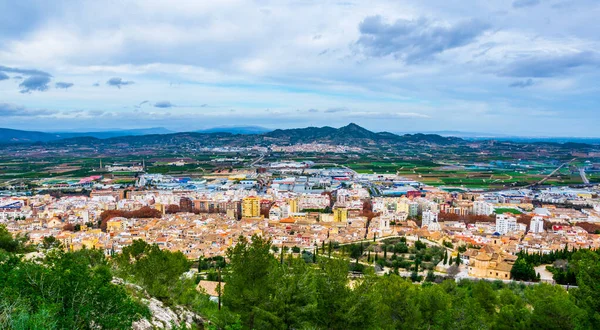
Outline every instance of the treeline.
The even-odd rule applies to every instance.
[[[18,250],[24,248],[21,243],[7,242],[5,231],[0,231],[0,329],[129,329],[134,321],[149,316],[148,309],[137,300],[139,293],[111,283],[114,275],[138,284],[147,292],[169,305],[181,305],[203,316],[207,322],[196,327],[214,329],[508,329],[600,329],[600,254],[589,250],[575,251],[569,258],[569,267],[575,275],[577,287],[567,291],[561,287],[545,284],[528,286],[516,283],[447,280],[437,284],[427,281],[419,285],[395,274],[377,276],[371,267],[365,267],[362,278],[350,277],[350,261],[342,257],[328,257],[327,248],[321,247],[322,253],[309,258],[297,257],[289,251],[281,250],[275,254],[269,241],[257,236],[248,241],[242,237],[237,245],[228,249],[226,258],[201,259],[198,268],[202,270],[215,270],[222,275],[221,306],[196,290],[197,276],[187,274],[192,265],[180,252],[171,252],[138,240],[110,260],[106,260],[101,252],[92,250],[65,252],[55,248],[60,245],[50,240],[39,249],[49,248],[41,260],[28,261],[5,249]],[[385,248],[390,254],[397,246],[391,246]],[[421,246],[416,252],[429,250]]]
[[[148,308],[129,295],[124,288],[111,283],[112,277],[109,263],[101,252],[96,250],[82,250],[75,252],[64,252],[60,249],[48,250],[44,257],[37,259],[25,259],[12,252],[24,252],[19,248],[13,249],[22,245],[21,240],[17,239],[7,244],[8,239],[6,229],[0,225],[0,329],[130,329],[133,322],[149,315]]]
[[[578,249],[568,250],[566,246],[563,250],[559,250],[553,251],[547,254],[537,253],[528,254],[522,251],[517,254],[519,258],[513,267],[512,272],[513,278],[517,280],[532,280],[531,276],[533,267],[545,264],[550,264],[546,267],[553,275],[553,279],[556,283],[564,285],[577,285],[579,273],[582,259],[589,260],[594,256],[600,258],[600,250]],[[539,279],[539,274],[534,279]]]
[[[107,222],[111,219],[116,217],[131,218],[162,218],[162,213],[158,210],[148,206],[146,206],[139,209],[131,211],[123,210],[107,210],[103,211],[100,215],[99,223],[99,227],[105,232],[107,227]]]
[[[269,253],[270,243],[258,236],[249,242],[243,239],[226,253],[230,262],[225,278],[226,282],[222,299],[225,311],[239,314],[244,328],[251,329],[445,329],[591,329],[600,327],[600,266],[597,255],[588,251],[580,251],[586,255],[579,259],[578,289],[572,289],[569,293],[561,287],[544,284],[530,286],[481,281],[445,281],[438,285],[430,283],[415,285],[398,275],[377,276],[367,271],[362,279],[351,280],[348,275],[348,260],[320,257],[315,267],[302,259],[289,256],[282,261]]]

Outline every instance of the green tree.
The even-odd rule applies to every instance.
[[[238,243],[227,251],[227,256],[230,261],[229,271],[226,276],[223,297],[223,304],[241,315],[244,327],[251,329],[271,325],[276,327],[282,323],[269,310],[269,297],[273,296],[276,291],[279,269],[277,260],[269,253],[271,242],[255,234],[250,243],[241,235]]]
[[[62,246],[61,242],[57,240],[54,236],[47,236],[43,238],[42,243],[42,248],[46,250],[56,248],[61,248]]]
[[[83,250],[75,252],[66,252],[55,250],[48,253],[44,259],[36,261],[21,261],[17,258],[9,257],[0,262],[0,301],[15,302],[20,305],[20,310],[9,310],[9,328],[36,328],[36,324],[47,324],[38,328],[77,329],[130,329],[133,321],[150,316],[147,308],[130,297],[124,288],[111,283],[112,277],[109,265],[100,251],[92,250]],[[6,321],[0,316],[0,328],[5,328]]]
[[[323,258],[319,264],[319,270],[315,277],[317,304],[317,309],[315,321],[316,325],[321,328],[332,329],[343,329],[347,328],[346,317],[345,319],[347,304],[351,291],[348,285],[348,264],[346,260]]]
[[[168,302],[177,296],[175,293],[173,283],[177,281],[183,273],[189,270],[190,264],[186,257],[180,252],[173,252],[166,250],[161,250],[156,244],[150,245],[141,240],[135,240],[131,245],[124,248],[121,254],[116,256],[115,260],[121,275],[130,277],[140,284],[152,295],[157,298]]]
[[[576,275],[578,288],[573,290],[572,294],[578,306],[585,310],[593,328],[600,328],[600,257],[597,252],[586,250],[579,250],[573,254],[571,261],[572,266],[572,270]]]
[[[27,237],[18,235],[15,237],[9,232],[4,225],[0,224],[0,249],[4,250],[8,252],[20,252],[25,250],[25,244],[27,241]]]
[[[519,257],[516,261],[511,270],[511,276],[513,280],[533,281],[537,279],[536,274],[534,267],[523,258]]]
[[[486,281],[482,280],[477,282],[472,285],[472,296],[477,303],[484,309],[486,313],[490,314],[494,314],[496,308],[497,300],[497,296],[490,283]]]
[[[419,329],[421,321],[421,314],[419,308],[419,287],[414,285],[410,282],[398,276],[386,276],[380,278],[375,285],[372,293],[374,302],[377,307],[374,311],[377,322],[377,327],[383,329]]]
[[[531,317],[531,327],[535,329],[582,329],[589,328],[589,324],[587,321],[585,311],[576,306],[574,302],[570,299],[568,293],[561,287],[544,284],[532,286],[526,291],[526,297],[533,309]]]

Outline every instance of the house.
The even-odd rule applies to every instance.
[[[468,274],[475,277],[508,280],[511,278],[511,273],[512,267],[517,258],[516,256],[510,255],[505,253],[498,247],[486,245],[480,249],[470,249],[466,251],[463,257],[467,262],[464,263],[468,265]]]
[[[201,280],[198,284],[196,288],[198,291],[209,295],[210,296],[210,300],[214,302],[218,302],[219,292],[218,293],[219,287],[219,282],[213,281],[211,281]]]

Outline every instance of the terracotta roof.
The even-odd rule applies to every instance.
[[[218,282],[214,281],[209,281],[201,280],[198,284],[196,289],[199,291],[204,292],[209,295],[212,296],[218,296],[217,287],[218,289]]]
[[[282,219],[278,222],[283,223],[290,223],[292,224],[296,222],[296,220],[290,217]]]

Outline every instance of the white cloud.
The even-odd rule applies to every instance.
[[[492,0],[483,2],[413,1],[357,1],[341,4],[337,1],[243,1],[239,0],[172,2],[142,0],[116,3],[57,1],[50,6],[40,3],[31,16],[23,15],[22,31],[7,29],[0,45],[0,66],[41,69],[52,74],[54,82],[65,81],[76,85],[67,93],[50,88],[43,93],[19,94],[18,82],[8,78],[0,81],[3,102],[22,104],[29,108],[44,108],[66,111],[81,109],[126,113],[142,100],[168,100],[178,106],[168,111],[169,118],[202,112],[209,116],[227,118],[231,108],[243,116],[259,115],[267,108],[278,115],[291,117],[295,109],[331,109],[344,106],[350,111],[333,113],[343,120],[363,114],[366,124],[393,109],[396,114],[387,122],[377,124],[394,126],[394,119],[405,119],[424,129],[431,125],[464,125],[452,119],[467,113],[486,114],[478,118],[467,118],[472,125],[489,125],[485,115],[511,115],[512,108],[527,109],[535,107],[542,111],[570,116],[564,104],[581,102],[581,120],[600,125],[598,116],[591,116],[583,100],[593,103],[600,71],[594,61],[583,67],[566,63],[568,69],[551,76],[530,72],[526,77],[518,64],[537,63],[542,70],[567,54],[591,54],[600,48],[599,28],[594,14],[600,7],[597,2],[586,0],[557,9],[551,1],[542,1],[534,7],[513,8],[511,1]],[[398,22],[429,22],[415,25],[410,38],[399,39],[399,32],[389,28],[385,38],[377,38],[374,49],[386,49],[391,45],[398,58],[426,54],[427,62],[412,61],[409,65],[391,57],[374,57],[353,47],[361,39],[360,23],[376,14],[384,18],[388,28]],[[455,42],[450,32],[460,31],[460,22],[474,22],[490,28],[485,32],[467,36],[467,42]],[[437,36],[441,26],[444,38],[434,50],[418,42],[420,35]],[[105,84],[114,77],[135,83],[119,90]],[[536,84],[525,90],[509,87],[513,82],[533,80]],[[299,123],[319,124],[320,117],[305,112]],[[198,109],[203,104],[211,104],[210,108]]]

